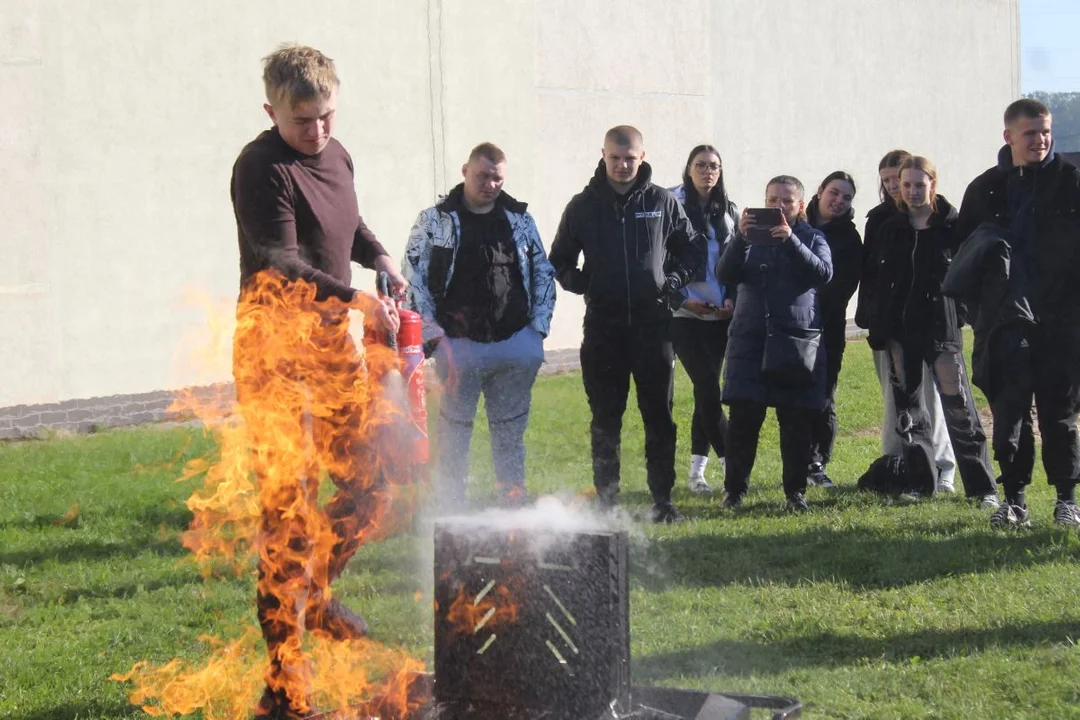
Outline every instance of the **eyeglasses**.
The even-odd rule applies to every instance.
[[[700,161],[693,164],[694,169],[700,172],[710,171],[713,172],[719,172],[722,166],[718,163],[712,163]]]

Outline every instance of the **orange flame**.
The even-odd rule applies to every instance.
[[[389,513],[391,499],[412,476],[407,443],[396,442],[394,431],[408,420],[400,398],[387,395],[380,380],[397,367],[398,359],[383,344],[370,344],[359,354],[349,331],[348,308],[338,300],[316,301],[315,286],[267,271],[246,287],[237,306],[232,348],[237,405],[190,391],[178,394],[171,411],[197,415],[217,438],[216,456],[188,462],[181,480],[202,477],[202,485],[186,502],[195,516],[182,541],[209,578],[223,561],[235,574],[249,573],[254,559],[258,565],[259,616],[268,647],[260,650],[259,633],[253,630],[230,644],[210,640],[213,651],[207,664],[197,669],[176,659],[158,668],[141,663],[113,679],[135,683],[131,701],[152,715],[188,714],[200,709],[208,720],[248,717],[264,679],[270,689],[286,694],[293,709],[304,714],[325,707],[339,710],[380,697],[389,714],[403,715],[408,706],[405,677],[423,668],[420,662],[363,638],[326,611],[333,596],[329,587],[361,544],[394,531],[408,520],[408,512]],[[328,477],[337,491],[324,505],[319,500],[320,483]],[[266,648],[272,661],[266,670]]]
[[[514,591],[505,585],[496,585],[488,592],[481,597],[479,593],[470,593],[463,584],[459,589],[458,594],[447,611],[446,618],[456,633],[473,635],[483,629],[490,630],[500,626],[517,623],[520,608],[514,598]]]

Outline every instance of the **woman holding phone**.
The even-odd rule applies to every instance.
[[[764,209],[743,211],[736,236],[725,249],[719,264],[720,281],[737,286],[738,298],[731,324],[724,375],[723,400],[729,407],[724,507],[734,509],[741,507],[755,460],[760,430],[768,407],[775,408],[779,425],[786,509],[793,511],[809,510],[805,497],[813,418],[825,405],[825,352],[818,348],[822,324],[817,291],[830,280],[834,268],[826,238],[806,221],[805,188],[797,178],[781,175],[767,183]]]
[[[846,341],[847,307],[858,286],[862,269],[862,241],[853,221],[852,203],[856,192],[855,182],[849,173],[837,170],[831,173],[823,180],[807,208],[808,222],[823,233],[830,249],[833,265],[833,278],[818,291],[823,328],[822,344],[826,353],[826,403],[824,408],[815,418],[812,430],[811,461],[808,470],[808,483],[828,488],[835,486],[826,472],[836,438],[838,424],[835,397]]]
[[[879,163],[879,196],[882,202],[868,212],[864,232],[864,265],[855,320],[859,327],[868,329],[866,317],[876,301],[874,285],[866,277],[875,270],[870,264],[879,230],[883,223],[898,212],[897,204],[900,195],[899,166],[912,155],[905,150],[897,149],[886,153]],[[936,488],[937,492],[954,493],[956,462],[946,426],[940,396],[932,375],[927,366],[922,383],[922,403],[930,418],[931,440],[938,477]],[[897,416],[889,378],[889,364],[884,350],[872,352],[883,395],[883,417],[881,437],[882,453],[886,456],[899,456],[903,453],[900,438],[896,431],[895,422]]]
[[[940,394],[946,425],[967,497],[977,499],[984,508],[997,508],[999,504],[984,433],[971,390],[962,347],[963,308],[941,293],[941,285],[958,241],[953,230],[958,213],[945,198],[937,194],[937,171],[931,160],[916,155],[903,161],[899,168],[900,191],[897,206],[898,212],[883,222],[876,237],[866,282],[871,283],[876,298],[867,319],[871,348],[886,352],[896,412],[895,428],[901,440],[908,500],[934,494],[937,480],[929,417],[921,401],[924,371],[928,367]]]
[[[691,429],[691,461],[687,484],[692,493],[712,493],[705,474],[711,448],[723,465],[725,456],[725,439],[728,429],[721,402],[720,373],[727,345],[729,325],[734,306],[734,295],[718,279],[717,268],[722,251],[736,231],[738,214],[735,205],[729,200],[724,183],[722,161],[718,151],[711,145],[703,144],[692,149],[685,165],[681,185],[670,189],[681,204],[698,235],[695,240],[707,261],[682,292],[684,301],[672,318],[671,334],[674,350],[693,384],[694,408]]]

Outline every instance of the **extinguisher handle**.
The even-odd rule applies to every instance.
[[[390,282],[388,273],[384,271],[380,271],[377,275],[377,290],[380,296],[385,297],[392,297],[390,291]],[[398,352],[398,345],[397,338],[394,332],[388,330],[386,343],[396,355]]]

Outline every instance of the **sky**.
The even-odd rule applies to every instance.
[[[1080,92],[1080,0],[1020,0],[1021,56],[1021,92],[1025,94],[1036,91],[1059,92]]]

